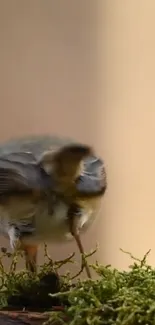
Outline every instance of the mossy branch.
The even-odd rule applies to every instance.
[[[155,269],[146,263],[150,251],[147,252],[142,259],[136,258],[130,253],[121,249],[122,252],[130,256],[133,262],[128,271],[120,271],[111,267],[110,265],[104,266],[96,263],[90,266],[100,276],[95,280],[90,279],[82,280],[79,277],[82,271],[82,267],[76,276],[65,274],[59,277],[59,270],[61,266],[70,263],[74,263],[74,254],[61,261],[54,262],[50,257],[47,250],[47,246],[45,244],[45,264],[40,267],[38,274],[33,275],[26,271],[17,272],[16,269],[18,259],[16,254],[13,256],[6,252],[3,252],[0,258],[0,277],[1,281],[0,300],[1,308],[9,308],[11,296],[14,303],[18,296],[17,302],[23,300],[21,307],[29,310],[33,306],[33,302],[37,300],[37,309],[39,303],[38,296],[42,304],[44,302],[44,310],[46,317],[45,324],[52,325],[56,324],[71,325],[155,325]],[[2,263],[5,256],[11,257],[10,268],[7,273]],[[97,249],[88,254],[83,257],[88,259],[91,255],[95,254]],[[25,305],[26,298],[32,296],[28,306]]]

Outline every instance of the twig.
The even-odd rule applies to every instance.
[[[85,266],[85,260],[93,255],[97,252],[98,247],[95,248],[97,249],[95,249],[91,252],[87,254],[82,255],[84,254],[82,254],[81,258],[82,258],[81,268],[78,273],[76,273],[72,278],[71,276],[71,280],[73,280],[83,273]]]
[[[130,258],[140,263],[141,267],[145,265],[146,264],[146,260],[148,256],[151,251],[151,249],[148,250],[144,256],[142,260],[133,256],[131,253],[120,248],[120,252],[121,251],[126,254],[130,256]]]

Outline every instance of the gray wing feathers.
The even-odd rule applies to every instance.
[[[37,165],[35,159],[31,153],[13,153],[11,154],[5,155],[0,157],[0,194],[4,194],[4,193],[12,191],[16,191],[32,189],[38,189],[43,187],[43,180],[42,175],[40,169]]]
[[[44,151],[48,150],[51,147],[60,146],[68,144],[72,142],[71,140],[65,138],[61,138],[54,136],[43,135],[39,136],[30,136],[12,140],[9,141],[0,145],[0,156],[16,152],[20,153],[21,152],[31,152],[36,159],[38,160]]]
[[[104,163],[102,160],[96,157],[90,157],[86,159],[85,158],[84,170],[83,174],[80,176],[77,182],[77,189],[82,193],[93,195],[100,193],[104,193],[105,190],[107,186],[106,175],[106,173]]]
[[[4,191],[8,191],[10,189],[15,189],[38,188],[39,185],[42,188],[46,188],[48,182],[47,175],[42,175],[38,165],[37,164],[43,152],[53,147],[60,147],[64,145],[73,143],[73,141],[68,139],[62,138],[64,139],[54,136],[42,135],[40,136],[31,136],[23,138],[12,140],[0,145],[0,193]],[[92,156],[84,160],[84,171],[77,181],[76,183],[77,189],[79,192],[87,194],[93,194],[101,192],[106,188],[107,184],[106,179],[106,175],[104,163],[101,159]]]
[[[0,145],[0,194],[5,193],[9,191],[16,190],[36,189],[40,188],[45,190],[49,185],[49,180],[45,172],[39,168],[38,162],[44,151],[45,151],[52,147],[58,147],[73,142],[68,139],[64,139],[54,136],[43,135],[39,136],[30,136],[12,140],[6,142]]]

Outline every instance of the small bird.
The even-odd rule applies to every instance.
[[[63,242],[75,238],[81,254],[85,253],[80,238],[80,232],[86,230],[95,218],[102,198],[107,187],[107,180],[105,166],[103,160],[96,156],[93,149],[89,146],[66,139],[49,135],[45,136],[30,136],[12,140],[0,145],[0,233],[9,238],[12,249],[21,249],[25,252],[26,266],[31,272],[36,272],[38,245],[42,242]],[[88,277],[91,277],[89,269],[85,264]]]

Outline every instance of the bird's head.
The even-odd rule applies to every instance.
[[[81,144],[70,144],[54,149],[50,149],[46,152],[44,152],[41,158],[41,163],[44,169],[48,175],[50,175],[54,185],[54,191],[59,194],[67,198],[72,200],[76,198],[82,198],[80,199],[99,197],[103,196],[107,186],[106,179],[105,167],[103,161],[99,158],[95,156],[94,151],[90,146]]]

